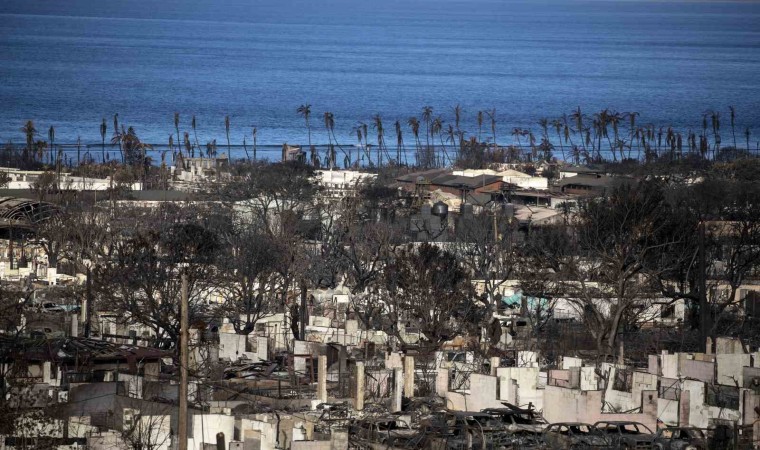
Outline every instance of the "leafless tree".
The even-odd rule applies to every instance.
[[[607,197],[583,202],[575,219],[568,225],[559,225],[537,230],[532,237],[532,259],[538,265],[535,270],[552,272],[552,293],[573,307],[580,316],[588,331],[594,338],[600,356],[613,355],[619,333],[637,327],[643,321],[651,319],[652,306],[661,296],[659,280],[672,268],[663,264],[669,254],[689,238],[667,201],[661,186],[654,182],[620,185]]]
[[[259,232],[245,230],[227,237],[223,249],[218,258],[218,275],[210,280],[224,301],[218,311],[230,321],[237,333],[248,334],[253,330],[257,321],[277,312],[276,290],[279,284],[276,271],[275,260],[280,249],[273,237]]]
[[[470,277],[454,255],[429,244],[424,243],[416,248],[408,246],[397,251],[383,271],[384,280],[383,287],[386,294],[386,314],[389,325],[388,331],[403,343],[403,338],[397,326],[402,321],[411,320],[418,326],[426,344],[431,347],[438,348],[446,341],[461,335],[472,332],[483,309],[476,303]]]
[[[742,313],[740,288],[749,277],[756,276],[760,262],[760,187],[753,176],[738,166],[747,164],[742,162],[731,166],[725,172],[713,171],[702,182],[682,189],[680,199],[685,205],[684,214],[690,214],[693,224],[688,232],[693,236],[688,252],[692,256],[688,261],[684,260],[678,271],[673,273],[665,290],[667,295],[673,298],[683,298],[688,301],[693,312],[691,323],[702,331],[703,342],[710,336],[714,342],[718,332],[734,319],[736,313]],[[734,329],[733,333],[740,334],[740,329]]]
[[[124,414],[129,416],[121,435],[128,448],[132,450],[153,450],[167,447],[171,440],[171,405],[154,402],[144,402],[140,404],[143,409],[125,409]]]
[[[101,307],[118,313],[127,322],[140,324],[150,328],[160,341],[176,342],[179,335],[179,317],[180,273],[187,274],[191,322],[199,314],[208,293],[209,279],[215,272],[213,264],[219,247],[217,235],[199,217],[196,210],[175,208],[170,210],[161,208],[128,218],[123,216],[121,222],[108,224],[113,237],[108,244],[108,255],[94,271],[95,286],[99,294]]]
[[[516,237],[516,220],[501,214],[496,210],[472,216],[465,216],[460,219],[456,231],[456,240],[451,250],[468,270],[474,279],[483,281],[483,300],[495,311],[498,307],[496,295],[505,282],[514,278],[518,260]]]

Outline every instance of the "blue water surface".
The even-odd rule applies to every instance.
[[[513,127],[537,127],[541,117],[555,118],[579,106],[590,114],[603,108],[641,112],[640,122],[680,128],[701,128],[702,113],[713,108],[723,111],[724,127],[728,127],[728,105],[736,106],[738,131],[755,125],[760,136],[760,2],[583,1],[383,0],[4,0],[0,3],[0,141],[24,141],[19,128],[31,118],[41,131],[54,124],[57,142],[100,142],[99,123],[105,116],[110,128],[114,112],[146,141],[164,143],[174,131],[173,114],[181,113],[181,132],[190,131],[190,115],[197,115],[199,141],[225,141],[224,116],[230,115],[232,143],[239,143],[257,125],[259,144],[306,143],[305,122],[294,112],[300,103],[312,104],[313,141],[328,142],[321,115],[326,111],[333,112],[338,140],[355,143],[352,127],[380,113],[390,135],[397,118],[404,123],[428,104],[449,123],[456,103],[464,109],[462,128],[477,135],[476,111],[496,108],[498,142],[512,142]]]

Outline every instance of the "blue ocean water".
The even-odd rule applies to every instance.
[[[250,125],[257,126],[259,144],[306,143],[306,129],[295,109],[304,102],[312,105],[313,142],[327,143],[322,113],[333,112],[338,140],[355,143],[352,127],[380,113],[391,135],[394,121],[418,115],[426,104],[447,121],[453,121],[453,105],[460,104],[464,111],[462,128],[477,135],[476,111],[496,108],[498,142],[513,142],[509,132],[513,127],[537,128],[541,117],[555,118],[579,106],[589,114],[605,108],[642,113],[639,122],[679,128],[700,128],[703,112],[719,108],[726,124],[729,104],[737,110],[737,130],[752,126],[760,136],[760,2],[716,2],[535,0],[521,2],[493,0],[126,0],[3,0],[0,4],[0,141],[24,141],[19,128],[31,118],[41,131],[54,124],[57,142],[100,142],[99,123],[105,117],[110,128],[114,112],[147,142],[165,143],[174,131],[173,114],[181,113],[181,131],[190,131],[190,115],[197,115],[199,142],[217,139],[221,147],[225,142],[224,116],[230,115],[232,143],[251,142]]]

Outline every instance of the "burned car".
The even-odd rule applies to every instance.
[[[544,449],[544,443],[542,437],[542,433],[539,433],[527,431],[517,431],[509,435],[508,444],[504,448],[509,448],[523,450]]]
[[[641,423],[629,421],[599,421],[593,425],[602,433],[607,435],[611,443],[615,448],[626,449],[649,449],[653,448],[654,433],[647,427]]]
[[[606,449],[610,448],[610,442],[607,436],[590,424],[575,422],[569,423],[557,423],[551,424],[545,429],[542,437],[545,445],[548,449],[556,450],[569,449]]]
[[[654,439],[653,444],[653,448],[657,450],[708,450],[708,444],[707,438],[701,429],[689,427],[670,427],[659,430]]]
[[[481,411],[491,416],[503,423],[507,430],[511,432],[524,431],[540,433],[546,428],[547,424],[537,415],[531,410],[522,410],[510,408],[488,408]]]
[[[499,420],[488,414],[482,412],[464,411],[444,411],[435,413],[421,421],[420,432],[429,438],[435,437],[445,442],[448,448],[462,448],[466,447],[479,448],[484,446],[489,448],[508,445],[510,441],[510,433],[506,430],[506,426]]]
[[[419,437],[419,433],[411,428],[406,422],[395,417],[373,417],[353,422],[349,427],[349,431],[352,437],[368,443],[377,443],[389,446],[406,446],[417,441]]]

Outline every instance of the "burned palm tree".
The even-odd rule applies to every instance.
[[[431,139],[433,142],[433,149],[435,146],[435,142],[434,138],[438,134],[441,145],[442,150],[444,157],[448,157],[443,140],[442,132],[443,128],[443,122],[440,116],[439,116],[432,119],[430,127],[430,131]],[[435,159],[438,159],[437,155]]]
[[[520,139],[524,134],[524,130],[518,127],[514,127],[511,132],[511,136],[513,136],[516,140],[518,148],[522,149],[522,145]]]
[[[657,134],[657,140],[655,156],[659,156],[662,146],[663,131],[664,129],[663,127],[659,127]]]
[[[206,147],[206,154],[208,158],[212,158],[216,156],[217,152],[217,144],[216,139],[212,139],[214,140],[207,142]]]
[[[181,135],[179,131],[180,116],[178,112],[174,112],[174,117],[175,135],[177,138],[177,145],[179,148],[180,144],[180,139]],[[173,151],[173,148],[170,148],[170,151]]]
[[[550,123],[548,118],[542,118],[538,120],[538,124],[541,129],[542,135],[541,137],[543,141],[544,140],[549,141],[549,125]]]
[[[331,130],[334,129],[334,116],[332,112],[326,112],[323,114],[324,124],[328,137],[328,148],[326,154],[326,161],[328,161],[328,166],[332,169],[333,154],[334,152],[333,147]]]
[[[678,159],[681,159],[683,155],[682,150],[683,141],[682,140],[682,134],[680,133],[676,133],[676,154]]]
[[[620,153],[621,162],[627,158],[624,152],[625,146],[620,146],[619,143],[621,140],[619,134],[619,124],[623,117],[620,113],[614,111],[608,114],[607,120],[612,128],[613,136],[611,142],[608,135],[608,143],[614,143]]]
[[[377,113],[373,118],[373,127],[376,131],[377,135],[378,153],[377,157],[378,167],[382,167],[382,153],[385,148],[384,133],[384,129],[381,116]]]
[[[568,141],[571,146],[574,146],[572,139],[573,130],[569,124],[568,120],[568,116],[566,114],[562,116],[563,131],[563,135],[565,144],[568,144]]]
[[[477,115],[478,135],[478,141],[482,143],[482,128],[484,119],[483,112],[484,111],[478,111]]]
[[[616,154],[609,140],[608,128],[610,115],[609,109],[605,109],[594,115],[594,122],[593,120],[597,144],[597,153],[601,159],[602,140],[606,138],[614,160],[618,160]]]
[[[34,155],[35,153],[37,159],[41,162],[43,162],[44,155],[48,148],[48,144],[47,141],[41,140],[37,140],[34,145]]]
[[[231,157],[231,153],[230,132],[230,120],[229,115],[225,116],[225,127],[226,135],[228,150],[228,157]]]
[[[174,143],[173,134],[170,134],[168,138],[168,145],[169,151],[173,153],[174,150],[173,149]]]
[[[118,113],[115,113],[113,119],[114,133],[113,133],[111,141],[112,144],[118,144],[119,147],[119,151],[122,163],[125,163],[125,154],[123,146],[123,141],[122,137],[127,133],[125,133],[122,125],[121,130],[119,126]]]
[[[103,118],[100,127],[100,132],[102,143],[102,161],[104,164],[106,159],[105,156],[105,139],[107,131],[107,126],[105,118]]]
[[[244,135],[242,143],[243,148],[246,156],[246,160],[250,161],[249,153],[247,147],[247,139],[245,135]]]
[[[694,155],[697,151],[696,140],[695,133],[690,129],[689,128],[687,139],[689,147],[689,152]]]
[[[192,150],[193,145],[192,144],[190,140],[189,133],[185,131],[183,141],[185,149],[186,154],[191,156],[189,157],[194,157],[194,153]],[[179,142],[178,145],[179,147]]]
[[[529,142],[531,149],[531,154],[534,159],[538,158],[537,157],[536,139],[535,136],[531,130],[527,130]]]
[[[415,139],[415,143],[416,149],[415,159],[418,165],[420,164],[421,152],[420,150],[421,144],[419,137],[420,126],[419,121],[416,117],[413,116],[408,119],[407,123],[410,128]]]
[[[26,160],[33,155],[35,148],[35,137],[38,133],[34,123],[32,120],[28,120],[20,130],[25,136],[26,142],[26,146],[24,155],[24,159]]]
[[[55,130],[53,126],[50,126],[48,132],[48,139],[50,147],[49,158],[49,162],[53,162],[50,160],[52,159],[52,155],[55,151]]]
[[[710,111],[711,124],[713,133],[714,143],[714,152],[713,156],[715,156],[720,149],[721,140],[720,133],[720,112],[716,111]]]
[[[461,107],[458,103],[453,109],[455,122],[454,121],[454,126],[456,130],[457,133],[461,132],[460,125],[462,109]]]
[[[145,175],[145,170],[147,169],[148,159],[146,154],[148,150],[152,149],[151,145],[142,142],[137,135],[135,129],[130,126],[124,135],[125,139],[124,143],[125,147],[125,152],[128,151],[130,158],[130,163],[134,165],[138,165],[142,168],[143,176]]]
[[[623,139],[616,139],[614,143],[615,149],[620,152],[621,155],[624,155],[625,153],[626,148],[628,148],[627,142]]]
[[[431,124],[433,116],[432,117],[433,112],[433,108],[430,106],[424,106],[422,113],[422,118],[426,125],[426,143],[427,147],[430,147],[430,141],[432,137],[431,130]]]
[[[200,147],[199,142],[197,136],[197,131],[196,127],[197,125],[196,121],[196,117],[197,116],[193,115],[191,121],[191,127],[193,131],[194,135],[195,146],[194,147],[191,151],[190,157],[194,157],[194,148],[198,148],[200,154]]]
[[[570,151],[572,159],[575,165],[579,165],[580,164],[580,160],[582,153],[581,149],[577,146],[573,144]]]
[[[637,112],[629,112],[624,115],[628,118],[629,122],[629,140],[632,144],[634,141],[634,135],[636,131],[636,120],[637,118],[640,114]]]
[[[397,154],[397,164],[401,165],[401,154],[403,150],[403,136],[401,124],[400,120],[396,120],[394,124],[396,136]],[[405,163],[407,163],[406,156],[406,152],[404,152]]]
[[[308,143],[310,150],[312,145],[311,138],[310,122],[311,110],[311,104],[302,104],[296,110],[297,114],[301,116],[304,120],[307,128]]]
[[[122,164],[123,162],[122,141],[122,135],[119,131],[115,131],[110,140],[111,145],[117,145],[119,146],[119,150],[122,160]]]
[[[566,161],[566,157],[564,149],[564,145],[562,141],[563,137],[562,136],[563,127],[563,123],[561,119],[554,119],[551,123],[552,127],[553,127],[558,138],[558,142],[560,147],[561,152],[563,161]]]
[[[457,145],[457,138],[458,134],[454,127],[450,124],[449,124],[446,131],[446,142],[450,143],[454,151],[454,159],[456,159],[458,154]],[[449,158],[451,162],[451,160],[453,159]]]
[[[491,110],[487,112],[488,116],[489,116],[492,134],[493,144],[493,152],[495,155],[497,151],[496,126],[496,110],[497,109],[493,108]]]
[[[578,108],[571,114],[571,118],[575,123],[576,128],[575,129],[579,134],[583,151],[587,151],[586,143],[584,141],[584,137],[587,137],[588,134],[584,128],[584,116],[582,112],[580,107],[576,107]],[[588,139],[585,140],[588,141]]]
[[[353,129],[354,132],[357,138],[357,153],[356,164],[359,166],[363,158],[362,153],[361,154],[363,148],[366,151],[363,138],[364,138],[363,125],[365,125],[361,122],[358,122],[356,126]]]

